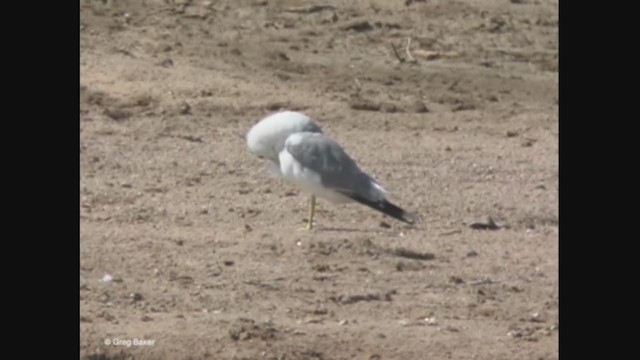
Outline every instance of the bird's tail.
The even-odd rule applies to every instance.
[[[385,214],[400,221],[410,224],[414,223],[413,219],[409,216],[407,212],[401,208],[385,199],[374,201],[367,199],[360,195],[356,194],[349,194],[348,197],[357,202],[367,206],[375,210]]]

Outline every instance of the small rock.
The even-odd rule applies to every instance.
[[[277,52],[273,54],[273,57],[278,60],[289,61],[290,61],[290,59],[286,53],[282,52]]]
[[[100,281],[100,282],[104,283],[108,283],[113,281],[113,276],[109,274],[105,274]]]
[[[134,302],[142,301],[143,299],[143,298],[142,294],[138,293],[131,293],[130,296]]]
[[[516,137],[520,134],[518,132],[514,131],[507,131],[506,136],[509,137]]]
[[[312,313],[316,315],[327,315],[328,313],[328,309],[324,308],[316,308],[318,309],[314,309]]]
[[[514,331],[510,331],[506,334],[510,337],[515,338],[519,338],[523,336],[522,332],[515,330]]]
[[[501,228],[501,227],[497,225],[491,217],[487,217],[484,221],[480,222],[476,222],[469,225],[470,228],[480,230],[496,230]]]
[[[396,265],[396,270],[399,271],[419,271],[425,269],[425,265],[416,261],[406,263],[402,261],[399,261]]]
[[[167,58],[163,60],[157,65],[164,67],[173,67],[174,65],[174,64],[172,60],[173,59]]]
[[[427,325],[434,326],[438,325],[437,319],[434,317],[428,317],[424,319],[424,320]]]
[[[191,114],[191,108],[189,104],[185,102],[182,102],[179,106],[178,110],[180,115],[186,115]]]
[[[312,266],[312,270],[319,272],[328,272],[332,269],[331,268],[329,265],[325,264],[316,264]]]
[[[323,323],[323,319],[321,318],[312,317],[304,320],[304,323],[309,324],[319,324]]]
[[[359,20],[357,21],[353,21],[341,27],[342,30],[345,31],[353,30],[357,32],[362,32],[369,31],[373,29],[373,27],[368,21],[364,20]]]
[[[326,15],[323,15],[320,22],[323,23],[336,23],[338,20],[339,19],[336,13],[334,12],[328,12],[330,13],[325,12]]]
[[[469,251],[466,255],[468,257],[474,257],[478,256],[478,253],[476,251],[472,250],[473,251]]]
[[[380,109],[380,105],[367,100],[361,99],[353,99],[349,104],[350,108],[355,110],[372,111],[379,111]]]
[[[107,321],[111,322],[111,321],[115,320],[115,316],[114,316],[110,314],[105,311],[103,311],[97,315],[98,318],[102,318],[106,320]]]
[[[466,103],[461,103],[456,106],[452,108],[453,113],[454,112],[463,111],[473,110],[477,108],[476,107],[474,104]]]
[[[107,108],[109,109],[105,109],[104,114],[108,116],[110,118],[115,121],[120,121],[125,120],[131,116],[131,113],[128,111],[120,109],[111,109]]]
[[[418,260],[432,260],[436,259],[434,254],[429,252],[425,252],[423,253],[404,248],[395,248],[392,253],[397,256]]]
[[[535,312],[530,315],[529,320],[532,322],[537,322],[541,323],[545,322],[544,316],[542,316],[539,312]]]
[[[381,221],[379,225],[380,227],[385,228],[392,228],[390,227],[392,226],[387,223],[383,221]]]
[[[151,317],[147,315],[144,315],[140,317],[140,319],[141,321],[146,322],[153,321],[153,317],[152,319]]]
[[[393,113],[397,112],[398,109],[397,108],[394,104],[390,103],[383,103],[380,105],[380,109],[382,112],[389,113]]]
[[[234,265],[234,261],[228,260],[226,260],[222,263],[226,266],[232,266]]]
[[[429,110],[423,102],[419,100],[416,100],[408,105],[407,109],[410,111],[414,113],[425,113],[429,112]]]
[[[414,3],[426,2],[429,0],[405,0],[405,6],[409,6],[413,4]]]

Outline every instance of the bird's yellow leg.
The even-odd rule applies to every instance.
[[[307,230],[311,230],[313,229],[313,225],[315,209],[316,199],[315,195],[311,195],[310,201],[310,205],[308,222],[306,228]]]

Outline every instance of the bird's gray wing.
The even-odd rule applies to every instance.
[[[301,141],[293,142],[288,142],[284,145],[286,150],[302,167],[312,170],[320,176],[322,185],[351,199],[401,221],[412,223],[413,221],[403,209],[387,200],[383,195],[381,198],[379,189],[372,191],[375,186],[375,181],[368,175],[360,170],[355,161],[348,156],[341,146],[327,136],[319,133],[297,133]]]
[[[289,143],[285,146],[288,153],[302,166],[316,172],[320,177],[323,186],[347,196],[357,195],[368,196],[372,180],[366,173],[362,172],[356,163],[343,149],[339,144],[327,136],[319,133],[305,133],[300,135],[303,141],[293,144]]]

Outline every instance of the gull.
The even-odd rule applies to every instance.
[[[356,202],[411,225],[413,221],[403,209],[387,200],[387,191],[369,175],[362,171],[356,163],[339,144],[324,133],[320,127],[307,114],[291,111],[281,111],[265,117],[252,127],[247,134],[247,145],[251,153],[268,160],[268,167],[271,172],[310,194],[309,218],[305,229],[312,230],[317,196],[335,204]]]

